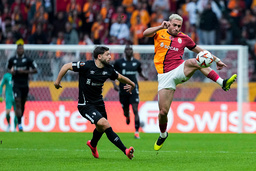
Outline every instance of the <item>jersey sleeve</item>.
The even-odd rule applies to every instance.
[[[1,81],[0,88],[0,96],[2,96],[2,91],[3,87],[5,84],[5,74]]]
[[[12,58],[8,60],[7,68],[10,69],[12,68],[13,64],[13,58]]]
[[[191,50],[196,47],[196,45],[194,41],[188,36],[187,37],[186,41],[187,39],[187,47],[190,51]]]
[[[72,67],[74,72],[80,72],[81,70],[85,70],[83,71],[87,70],[86,63],[88,62],[77,61],[79,62],[72,62]]]
[[[118,77],[118,73],[111,65],[111,74],[109,78],[112,80],[116,80]]]
[[[33,68],[31,69],[36,69],[37,67],[37,65],[35,61],[31,59],[29,59],[29,67]]]
[[[141,62],[138,61],[138,70],[137,68],[138,73],[141,73],[142,71]]]

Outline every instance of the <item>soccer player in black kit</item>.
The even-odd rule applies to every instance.
[[[102,95],[102,88],[105,81],[109,78],[113,80],[117,79],[119,81],[126,84],[124,88],[126,91],[131,93],[135,86],[135,83],[131,81],[131,80],[115,71],[113,67],[109,63],[111,59],[109,48],[104,46],[97,46],[93,52],[94,60],[91,60],[84,62],[81,61],[68,63],[63,65],[54,84],[57,89],[62,87],[60,84],[61,80],[68,70],[74,71],[79,73],[79,92],[78,109],[81,115],[97,127],[93,130],[93,136],[91,140],[87,141],[87,145],[91,148],[92,154],[95,158],[100,158],[97,149],[97,144],[100,139],[105,132],[108,139],[116,146],[131,160],[134,156],[134,147],[126,148],[119,137],[112,129],[108,121],[104,103]]]
[[[133,58],[133,50],[131,45],[126,45],[124,52],[125,54],[124,58],[119,59],[115,61],[114,66],[115,70],[127,77],[135,83],[135,89],[133,89],[132,94],[131,94],[127,92],[122,88],[126,85],[122,83],[119,84],[119,88],[113,81],[115,91],[116,90],[119,91],[119,99],[123,109],[124,115],[126,118],[126,124],[130,124],[130,115],[129,106],[132,105],[132,109],[135,116],[135,132],[134,136],[136,140],[140,138],[139,133],[140,123],[140,119],[138,114],[139,94],[139,90],[137,78],[137,73],[145,80],[149,80],[142,74],[141,62]]]
[[[13,57],[8,60],[8,65],[7,63],[8,73],[9,71],[12,75],[13,87],[13,92],[15,100],[16,106],[16,108],[15,113],[18,120],[18,127],[20,132],[24,131],[23,130],[21,120],[24,113],[25,107],[25,105],[27,98],[29,90],[29,74],[33,74],[37,73],[37,64],[31,59],[26,55],[24,53],[24,49],[23,44],[18,44],[17,47],[17,51],[16,49],[17,54]]]

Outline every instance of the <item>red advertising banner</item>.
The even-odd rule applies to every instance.
[[[234,133],[238,132],[239,120],[237,109],[237,102],[173,102],[170,110],[168,114],[168,132],[177,133]],[[26,105],[25,113],[23,119],[24,131],[33,132],[92,132],[95,127],[94,125],[80,115],[77,109],[77,102],[34,102],[28,101]],[[141,121],[141,131],[149,133],[155,132],[159,132],[158,123],[158,105],[157,101],[151,101],[147,102],[141,102],[139,105],[139,113]],[[131,114],[131,121],[130,125],[126,125],[125,118],[120,104],[118,101],[108,102],[105,102],[108,115],[108,119],[114,131],[119,132],[134,132],[134,117],[132,112]],[[243,132],[248,133],[256,133],[256,102],[244,104],[243,111]],[[5,118],[5,104],[0,102],[0,131],[5,131],[7,128],[7,122]],[[14,112],[11,112],[11,129],[13,132],[13,120]]]

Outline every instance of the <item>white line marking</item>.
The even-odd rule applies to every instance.
[[[136,152],[149,153],[155,152],[166,153],[201,153],[203,154],[208,153],[212,154],[216,153],[225,154],[241,154],[239,153],[246,154],[256,154],[256,151],[248,152],[242,152],[224,151],[180,151],[162,150],[158,151],[150,150],[140,150],[136,149]],[[19,148],[1,148],[1,152],[2,150],[11,151],[18,151],[16,150],[23,151],[81,151],[81,152],[85,151],[89,151],[90,150],[89,148],[81,149],[73,149],[75,150],[69,149],[41,149]],[[102,150],[98,149],[99,151],[108,152],[120,152],[120,150]]]

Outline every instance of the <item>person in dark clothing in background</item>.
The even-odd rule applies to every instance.
[[[13,92],[15,100],[16,105],[16,109],[15,112],[18,119],[18,127],[20,132],[24,131],[23,130],[21,120],[24,113],[25,107],[25,105],[27,98],[29,90],[29,74],[33,74],[37,73],[37,64],[31,59],[24,54],[24,49],[23,44],[18,44],[17,47],[17,54],[13,57],[8,60],[8,66],[7,64],[8,72],[12,73],[13,87]]]
[[[218,26],[219,24],[216,14],[212,11],[211,2],[208,2],[206,8],[202,13],[200,18],[200,22],[199,27],[201,32],[201,36],[199,37],[201,45],[212,45],[216,44],[216,28],[220,27]]]

